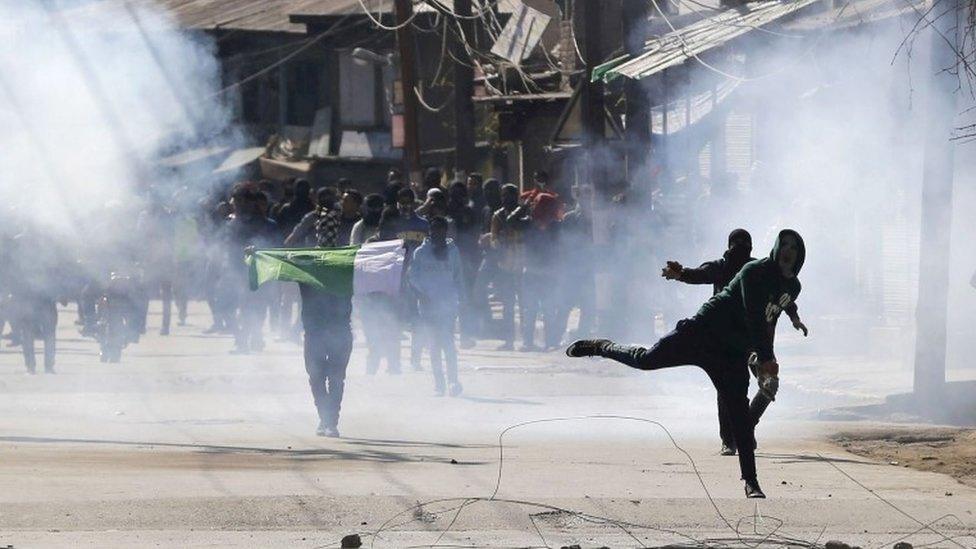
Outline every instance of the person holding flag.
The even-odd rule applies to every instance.
[[[403,242],[399,240],[386,241],[358,246],[335,247],[336,240],[318,238],[319,248],[249,249],[246,259],[249,269],[251,290],[255,290],[263,283],[272,280],[298,282],[300,289],[304,330],[304,360],[313,399],[319,418],[316,435],[334,438],[340,437],[338,426],[346,372],[353,341],[351,326],[352,299],[354,295],[364,295],[377,292],[395,295],[399,292],[405,254]]]

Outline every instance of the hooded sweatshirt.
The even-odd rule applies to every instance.
[[[722,258],[704,263],[697,268],[683,269],[679,280],[689,284],[713,284],[713,295],[717,294],[724,289],[746,263],[756,260],[750,256],[752,250],[751,243],[751,235],[743,229],[736,229],[729,234],[728,241],[729,247],[724,253]],[[733,246],[734,241],[745,238],[749,242],[748,246]]]
[[[757,352],[760,361],[774,360],[772,329],[781,312],[792,304],[799,294],[802,287],[797,277],[805,259],[805,246],[799,234],[788,229],[780,232],[769,257],[747,263],[724,289],[702,305],[693,319],[700,322],[732,352],[744,354],[753,351]],[[798,253],[794,268],[794,278],[783,277],[777,261],[783,238],[788,234],[794,236],[798,243]]]

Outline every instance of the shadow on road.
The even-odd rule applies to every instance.
[[[223,455],[251,455],[270,456],[303,461],[320,459],[352,461],[381,462],[385,463],[398,462],[448,463],[456,465],[482,465],[488,462],[476,461],[456,461],[449,457],[427,454],[418,454],[375,449],[370,447],[393,447],[439,449],[470,449],[485,448],[485,445],[469,445],[434,443],[418,441],[377,440],[363,439],[339,439],[337,443],[358,446],[357,450],[346,450],[339,448],[311,448],[301,449],[183,443],[76,438],[19,436],[0,436],[0,442],[28,444],[76,444],[155,448],[167,448],[184,449],[206,454]]]
[[[785,453],[776,453],[756,452],[756,457],[775,460],[779,463],[788,464],[814,462],[824,462],[854,464],[869,465],[875,465],[875,462],[847,458],[831,457],[817,455]]]

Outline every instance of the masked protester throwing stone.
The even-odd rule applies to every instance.
[[[735,441],[753,440],[755,425],[750,415],[748,398],[749,372],[749,353],[757,352],[759,375],[776,376],[779,368],[773,350],[772,327],[783,309],[795,300],[801,289],[797,276],[805,260],[805,248],[801,236],[793,230],[783,230],[779,234],[770,257],[747,263],[724,289],[706,302],[693,317],[678,322],[676,328],[650,348],[618,344],[606,339],[579,340],[570,345],[565,352],[571,357],[601,356],[641,370],[655,370],[684,365],[694,365],[703,369],[722,398],[731,419]],[[739,462],[746,498],[765,498],[757,479],[754,449],[751,445],[739,445]]]
[[[752,248],[752,239],[748,231],[740,228],[732,231],[728,238],[728,248],[721,258],[706,262],[697,268],[686,268],[676,261],[668,261],[661,275],[669,280],[676,280],[689,284],[712,284],[714,296],[722,291],[746,263],[756,260],[751,256]],[[722,446],[720,454],[730,456],[736,454],[737,446],[730,417],[720,392],[717,404]],[[763,413],[775,396],[767,391],[759,390],[749,406],[754,423],[758,424]],[[790,318],[794,327],[806,336],[809,332],[800,319],[795,303],[791,303],[784,310]],[[749,442],[755,447],[755,439]]]

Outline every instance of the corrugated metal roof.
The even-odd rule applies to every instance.
[[[819,31],[827,28],[840,29],[856,27],[862,25],[888,20],[906,15],[918,15],[925,11],[930,0],[849,0],[831,9],[817,14],[803,17],[785,24],[783,29],[790,32]]]
[[[67,9],[65,13],[71,16],[83,17],[87,15],[96,15],[100,12],[112,13],[125,8],[126,4],[138,9],[159,9],[170,14],[181,27],[202,30],[235,30],[305,34],[305,24],[290,22],[290,14],[314,8],[331,10],[336,14],[363,13],[358,0],[92,0],[79,7]]]
[[[341,15],[351,11],[362,12],[362,5],[365,4],[371,14],[387,14],[391,12],[394,0],[362,0],[362,4],[358,0],[321,0],[317,2],[305,2],[302,8],[291,12],[296,18]],[[414,11],[421,13],[437,11],[433,7],[427,4],[434,1],[447,10],[454,11],[454,0],[414,0]],[[497,0],[497,9],[502,13],[510,13],[520,2],[513,0]],[[472,0],[473,13],[477,14],[481,10],[495,5],[495,0]]]
[[[758,28],[780,19],[816,2],[817,0],[767,0],[745,4],[741,7],[731,8],[646,42],[644,53],[635,57],[623,56],[597,67],[593,72],[592,78],[609,81],[619,76],[641,79],[682,63],[687,59],[698,55]]]
[[[123,9],[127,4],[136,8],[157,8],[169,13],[184,28],[204,30],[235,30],[305,34],[306,28],[300,17],[336,16],[364,14],[363,7],[359,0],[90,0],[81,6],[65,9],[65,13],[73,17],[95,16],[101,13],[112,13]],[[372,13],[389,13],[392,8],[393,0],[362,0]],[[511,11],[510,0],[502,0],[497,4],[502,12]],[[423,2],[415,5],[417,12],[433,11],[432,7]],[[436,0],[449,9],[453,9],[453,0]],[[484,2],[489,0],[474,0],[475,9]]]

